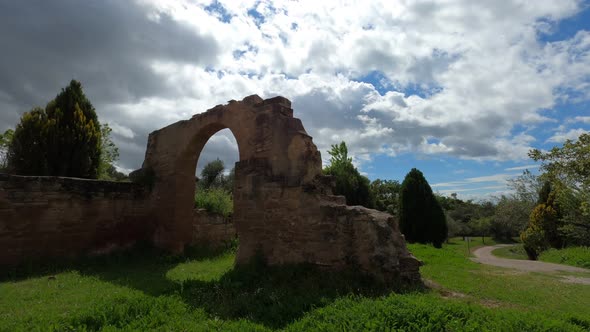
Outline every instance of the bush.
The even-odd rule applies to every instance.
[[[219,214],[225,217],[230,216],[233,212],[233,202],[231,193],[221,188],[210,188],[206,189],[198,190],[195,195],[195,207],[204,209],[211,213]]]

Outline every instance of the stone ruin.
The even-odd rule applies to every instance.
[[[176,252],[182,252],[185,246],[191,243],[195,170],[200,153],[210,137],[220,130],[227,128],[234,134],[239,150],[239,161],[235,166],[234,203],[233,221],[239,237],[239,247],[236,259],[237,264],[248,263],[255,255],[261,255],[269,265],[300,263],[309,263],[331,269],[353,268],[368,273],[388,283],[400,280],[420,281],[419,268],[420,262],[408,251],[395,219],[388,214],[358,206],[346,206],[344,197],[331,195],[331,177],[322,175],[322,163],[320,154],[299,119],[293,117],[290,101],[282,96],[264,100],[255,94],[240,101],[231,101],[226,105],[219,105],[188,120],[180,121],[149,134],[145,160],[141,169],[134,172],[135,177],[148,178],[152,189],[147,199],[148,213],[154,226],[152,240],[158,246]]]

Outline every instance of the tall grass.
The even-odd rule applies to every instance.
[[[231,193],[228,192],[222,188],[213,187],[206,189],[200,189],[196,191],[195,196],[195,207],[204,209],[212,213],[218,214],[222,215],[226,217],[230,216],[233,212],[233,201]]]

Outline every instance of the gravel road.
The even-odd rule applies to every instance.
[[[497,245],[478,248],[473,253],[475,257],[471,259],[479,263],[502,267],[516,269],[521,271],[530,272],[555,272],[559,271],[570,272],[575,272],[590,273],[590,269],[586,269],[572,266],[536,261],[508,259],[497,257],[492,254],[492,251],[498,248],[512,245]],[[568,282],[572,282],[586,284],[590,285],[590,278],[565,276],[563,281]]]

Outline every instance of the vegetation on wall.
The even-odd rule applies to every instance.
[[[370,208],[374,208],[374,201],[370,186],[370,180],[366,177],[361,175],[357,168],[352,164],[352,158],[348,157],[348,149],[345,142],[335,145],[331,145],[331,148],[328,152],[331,157],[329,165],[323,169],[324,174],[333,176],[335,183],[333,190],[334,194],[345,196],[347,205],[361,205]]]

